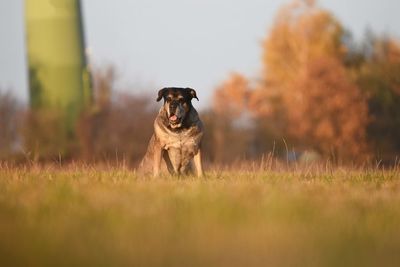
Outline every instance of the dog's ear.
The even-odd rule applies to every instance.
[[[162,99],[167,91],[167,88],[163,88],[164,89],[160,89],[158,92],[158,96],[156,100],[158,102]]]
[[[197,98],[196,91],[194,89],[190,88],[186,88],[186,89],[189,93],[191,97],[191,99],[196,98],[199,102],[198,96]]]

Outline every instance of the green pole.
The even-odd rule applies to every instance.
[[[30,103],[33,110],[56,110],[63,114],[67,131],[73,132],[76,120],[82,108],[90,102],[92,93],[91,94],[90,78],[86,62],[84,51],[84,42],[81,11],[80,0],[25,0],[26,35],[27,45],[27,53],[29,68]]]

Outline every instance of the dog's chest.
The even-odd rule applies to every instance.
[[[194,156],[197,152],[198,148],[193,138],[176,138],[178,139],[173,139],[168,142],[165,146],[167,152],[171,163],[175,171],[179,172],[184,171]]]
[[[175,171],[181,172],[188,166],[190,162],[193,158],[198,152],[202,136],[201,125],[196,125],[186,130],[179,132],[172,132],[167,129],[163,127],[155,127],[155,133],[163,150],[166,150],[169,160],[173,167]]]
[[[163,141],[165,142],[164,149],[170,152],[177,153],[179,153],[183,158],[192,157],[196,154],[198,149],[198,145],[196,141],[196,138],[185,133],[180,133],[182,134],[176,134],[170,135]]]

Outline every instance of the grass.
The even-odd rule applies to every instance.
[[[192,177],[162,177],[158,179],[139,177],[133,172],[123,168],[81,167],[42,167],[10,168],[3,166],[0,170],[0,266],[400,266],[400,174],[398,170],[381,171],[377,170],[363,171],[335,170],[234,172],[230,171],[210,172],[204,180]]]

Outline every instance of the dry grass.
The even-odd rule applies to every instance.
[[[210,171],[205,179],[190,178],[164,177],[157,179],[138,177],[134,172],[124,168],[84,167],[26,167],[14,168],[3,166],[0,170],[0,266],[400,266],[400,174],[397,169],[384,171],[374,170],[367,171],[323,168],[304,168],[300,170]]]

